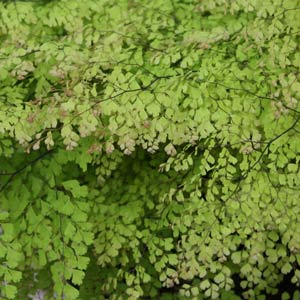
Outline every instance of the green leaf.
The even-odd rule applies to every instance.
[[[207,280],[201,281],[200,286],[201,289],[204,290],[208,289],[210,287],[210,283],[209,280],[205,279]]]
[[[286,263],[282,266],[281,271],[283,274],[287,274],[291,272],[292,268],[292,265],[291,264],[287,262],[288,263]]]
[[[223,273],[220,273],[214,277],[214,281],[218,284],[219,284],[225,280],[225,277]]]
[[[240,264],[241,260],[241,252],[239,251],[237,252],[232,253],[231,257],[234,264]]]
[[[160,106],[158,104],[152,103],[146,107],[147,112],[154,117],[158,117],[160,113]]]
[[[14,299],[16,295],[17,291],[17,288],[15,286],[11,285],[5,285],[3,289],[5,296],[9,299]]]
[[[0,211],[0,221],[4,221],[5,220],[9,217],[9,213],[5,211]]]
[[[62,183],[65,189],[71,192],[72,194],[75,198],[86,197],[88,193],[88,190],[86,186],[80,186],[79,182],[76,180],[69,180]]]
[[[78,270],[72,270],[72,281],[75,285],[79,285],[78,286],[82,284],[83,279],[85,275],[86,274],[82,271]]]
[[[63,290],[66,297],[66,298],[71,300],[72,299],[77,299],[79,295],[79,291],[75,288],[72,286],[68,284],[66,285],[65,285]]]
[[[252,268],[250,264],[245,264],[241,269],[241,273],[243,274],[247,274],[251,272]]]

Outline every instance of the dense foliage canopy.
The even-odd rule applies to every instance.
[[[300,103],[299,0],[70,0],[52,1],[0,1],[0,299],[126,300],[145,299],[265,299],[269,295],[280,293],[284,299],[299,299],[300,269]],[[287,289],[281,283],[289,281]]]

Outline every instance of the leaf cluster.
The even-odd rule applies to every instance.
[[[59,1],[17,1],[0,5],[0,299],[90,300],[185,299],[267,299],[267,295],[282,294],[282,299],[299,298],[300,273],[300,184],[299,163],[300,77],[299,24],[300,0],[235,1],[219,0],[159,0],[147,1],[125,0],[63,0]],[[288,279],[290,287],[281,288]]]

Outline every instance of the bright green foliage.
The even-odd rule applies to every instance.
[[[300,131],[299,22],[300,0],[151,0],[79,0],[41,1],[1,1],[0,9],[0,299],[115,300],[168,299],[266,299],[267,295],[277,294],[281,281],[290,281],[290,286],[280,290],[283,299],[299,299],[300,271]]]

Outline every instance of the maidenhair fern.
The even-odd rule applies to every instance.
[[[81,0],[51,1],[1,1],[0,9],[0,299],[88,300],[187,299],[267,299],[268,295],[281,294],[283,299],[299,299],[300,271],[300,178],[299,169],[300,129],[299,24],[300,0],[201,0]]]

